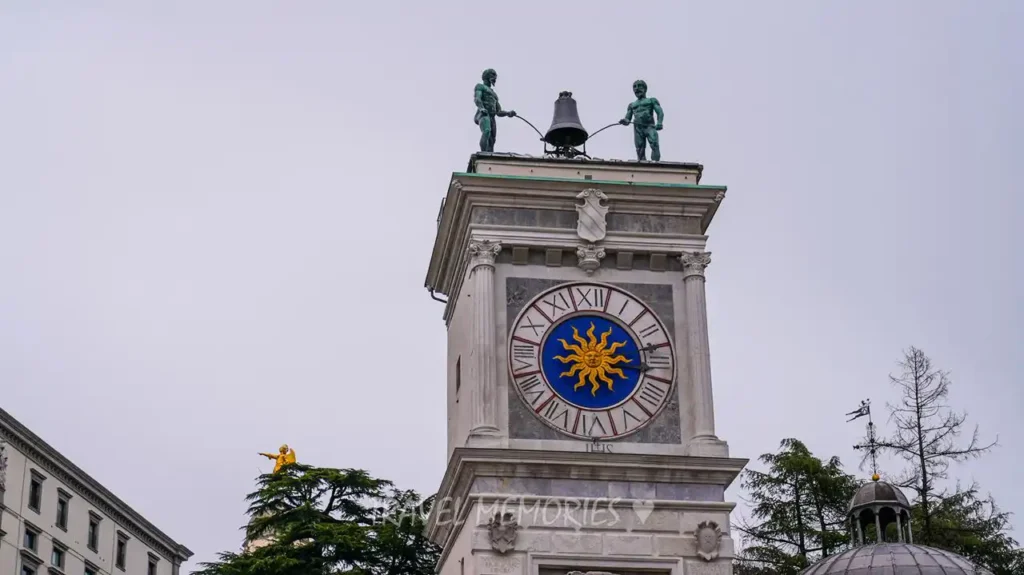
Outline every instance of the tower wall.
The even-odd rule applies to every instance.
[[[728,522],[733,505],[723,495],[747,461],[729,457],[728,445],[715,434],[705,298],[706,231],[725,194],[725,187],[699,185],[702,167],[692,164],[558,160],[478,153],[466,172],[454,173],[438,220],[438,232],[426,282],[431,291],[448,296],[444,316],[448,329],[448,465],[428,531],[444,551],[440,573],[554,575],[572,570],[679,573],[730,573],[733,544]]]

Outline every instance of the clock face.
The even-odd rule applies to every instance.
[[[559,285],[538,295],[525,306],[513,324],[509,342],[508,361],[510,376],[522,401],[546,424],[565,434],[582,439],[613,439],[634,433],[648,423],[663,409],[674,393],[675,360],[674,347],[666,329],[655,313],[638,298],[618,287],[592,282],[573,282]]]

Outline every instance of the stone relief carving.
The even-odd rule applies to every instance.
[[[597,189],[585,189],[575,197],[584,201],[581,205],[577,203],[576,208],[578,215],[577,233],[580,238],[592,244],[604,239],[607,231],[606,218],[608,207],[600,202],[608,200],[607,196],[601,191]]]
[[[694,534],[696,541],[697,555],[705,561],[712,561],[718,557],[722,533],[718,525],[713,521],[703,521],[698,524]]]
[[[599,268],[601,260],[605,257],[605,249],[602,247],[598,247],[592,244],[577,246],[578,266],[589,275]]]
[[[506,300],[508,305],[516,306],[518,307],[523,305],[526,300],[526,289],[522,286],[515,287],[515,289],[508,293]]]
[[[512,513],[508,512],[503,514],[499,512],[492,517],[487,524],[491,545],[493,549],[500,553],[504,553],[513,548],[517,537],[519,526]]]
[[[683,266],[684,270],[684,278],[692,276],[699,276],[703,277],[705,269],[711,264],[711,252],[699,252],[695,251],[690,253],[683,253],[679,259]]]

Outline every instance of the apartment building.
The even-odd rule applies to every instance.
[[[6,412],[0,408],[0,575],[180,575],[180,566],[192,556],[192,552],[165,534]]]

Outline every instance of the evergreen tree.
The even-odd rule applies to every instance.
[[[854,478],[844,472],[837,456],[824,461],[814,456],[802,442],[791,438],[781,441],[779,453],[763,454],[758,460],[769,468],[765,472],[748,469],[744,471],[742,487],[748,491],[754,522],[741,521],[737,529],[743,536],[744,547],[736,564],[740,572],[789,575],[824,557],[845,549],[849,544],[846,515],[850,499],[858,487]]]
[[[1024,552],[1015,540],[1008,535],[1010,513],[999,510],[991,496],[985,499],[979,498],[976,486],[965,489],[957,489],[953,494],[935,502],[929,509],[931,516],[931,546],[950,550],[992,570],[997,575],[1021,575],[1024,571]],[[924,508],[919,504],[913,508],[913,521],[918,525],[924,518]]]
[[[284,466],[279,472],[260,476],[256,490],[247,496],[249,521],[245,529],[245,551],[220,553],[218,561],[203,564],[192,575],[336,575],[341,573],[363,575],[431,575],[439,554],[438,549],[424,537],[425,514],[429,512],[430,500],[421,503],[415,492],[396,490],[390,481],[374,478],[361,470],[321,468],[294,463]],[[248,545],[258,541],[266,542],[258,547]]]

